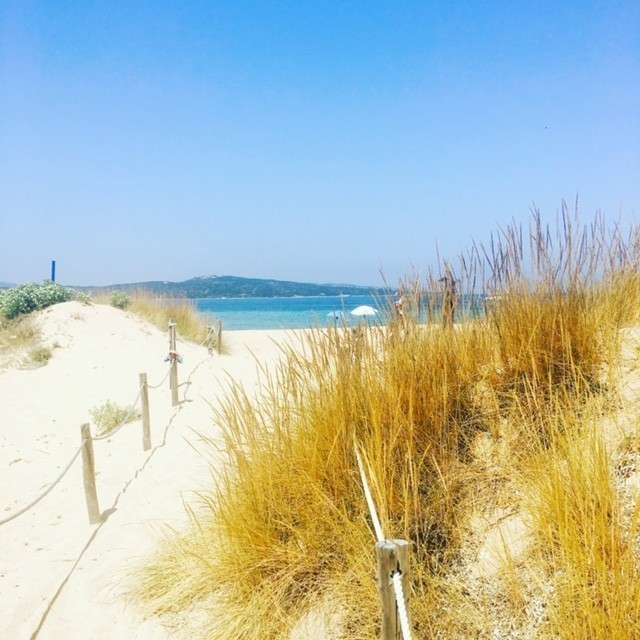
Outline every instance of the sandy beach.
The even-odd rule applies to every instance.
[[[131,569],[153,550],[166,526],[181,528],[188,521],[184,505],[194,499],[194,492],[211,482],[210,457],[205,460],[197,450],[198,431],[214,438],[220,429],[213,423],[211,407],[224,393],[230,376],[250,390],[259,384],[257,362],[268,367],[276,363],[281,352],[276,342],[291,339],[287,332],[239,331],[222,335],[228,354],[209,354],[206,347],[178,341],[178,350],[184,362],[179,365],[179,406],[172,407],[167,371],[168,335],[129,313],[106,306],[70,302],[51,307],[35,315],[45,342],[53,354],[47,365],[32,370],[13,365],[0,370],[0,405],[2,409],[0,436],[0,482],[2,489],[0,508],[0,622],[1,636],[21,639],[176,638],[155,619],[146,620],[127,598]],[[149,386],[165,381],[160,388],[149,390],[152,448],[143,452],[141,420],[126,425],[112,436],[94,443],[97,491],[102,521],[89,525],[82,478],[82,459],[79,455],[59,482],[27,512],[10,519],[47,490],[80,449],[80,425],[90,421],[90,410],[108,401],[127,406],[136,400],[140,373],[147,372]]]
[[[206,347],[178,340],[179,405],[172,406],[168,375],[169,336],[131,313],[106,306],[70,302],[52,306],[34,315],[45,345],[53,355],[46,365],[31,369],[19,359],[0,369],[0,481],[2,488],[0,507],[0,637],[21,640],[100,639],[183,640],[199,622],[186,615],[182,625],[167,628],[159,618],[146,618],[128,594],[135,583],[134,571],[156,550],[168,528],[181,529],[189,523],[185,504],[197,505],[197,491],[212,485],[212,466],[219,469],[225,462],[199,443],[199,433],[213,441],[221,435],[221,427],[215,423],[212,409],[224,396],[232,379],[251,393],[260,389],[262,371],[274,368],[282,354],[282,343],[299,344],[297,333],[280,331],[240,331],[223,333],[224,351],[209,353]],[[531,537],[522,513],[489,505],[472,517],[461,553],[472,581],[492,579],[506,562],[525,554]],[[152,449],[144,451],[141,419],[123,426],[119,431],[94,442],[96,481],[101,521],[90,525],[83,483],[80,428],[91,419],[91,410],[109,400],[123,407],[135,403],[139,391],[139,373],[147,373],[149,389]],[[638,328],[623,330],[619,381],[622,412],[604,420],[599,427],[608,448],[615,453],[623,436],[636,434],[638,395]],[[623,504],[636,504],[639,473],[634,469],[617,480]],[[302,626],[291,635],[296,640],[325,637],[322,626],[311,619],[312,631]],[[481,440],[475,455],[489,465],[492,452],[483,450]]]

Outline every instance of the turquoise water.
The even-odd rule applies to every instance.
[[[355,326],[363,320],[352,315],[351,311],[361,305],[371,306],[379,311],[374,322],[384,323],[394,298],[382,300],[373,296],[328,296],[324,297],[200,299],[194,300],[198,310],[210,318],[213,323],[221,319],[224,330],[243,330],[306,329],[316,327],[326,327],[328,323],[334,322],[334,314],[343,314],[335,322],[340,325]],[[456,316],[456,321],[482,314],[482,297],[463,296],[461,305]],[[434,300],[433,320],[440,321],[439,301]],[[419,320],[427,321],[426,310]]]
[[[367,305],[379,310],[378,318],[382,319],[385,303],[371,296],[324,296],[318,297],[271,298],[246,298],[198,299],[194,301],[199,311],[209,317],[214,321],[221,320],[224,330],[242,330],[305,329],[315,327],[324,327],[333,320],[332,315],[337,312],[343,312],[345,322],[349,325],[356,325],[361,319],[351,315],[350,311],[362,305]]]

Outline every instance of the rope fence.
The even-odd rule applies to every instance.
[[[354,443],[356,457],[366,499],[377,539],[376,548],[378,571],[378,588],[382,609],[381,640],[412,640],[411,627],[409,609],[410,579],[409,566],[410,562],[409,543],[404,540],[389,540],[385,539],[369,486],[362,459],[358,446]]]
[[[83,461],[83,481],[90,524],[97,523],[101,519],[98,503],[95,481],[95,474],[93,448],[93,442],[102,441],[111,438],[119,432],[136,410],[138,404],[142,401],[143,448],[146,452],[151,448],[149,403],[148,394],[148,389],[159,389],[171,376],[171,384],[172,406],[176,406],[178,402],[177,364],[183,360],[176,350],[176,325],[172,321],[169,326],[170,351],[166,358],[170,363],[164,378],[156,385],[148,385],[146,373],[139,373],[139,389],[136,397],[128,412],[117,427],[100,436],[91,436],[89,423],[81,424],[81,443],[63,470],[56,478],[44,491],[28,504],[10,515],[0,520],[0,526],[5,524],[28,512],[46,497],[63,479],[81,454]],[[210,326],[210,331],[202,346],[209,341],[214,328]]]
[[[147,384],[147,388],[150,389],[157,389],[159,388],[165,383],[171,372],[171,368],[174,366],[174,362],[175,361],[171,360],[171,363],[164,378],[163,378],[161,382],[156,385],[151,385]]]
[[[382,609],[381,640],[412,640],[409,603],[410,584],[409,561],[409,542],[402,540],[389,540],[385,538],[377,513],[358,446],[354,443],[355,453],[366,499],[377,539],[376,550],[378,569],[378,586]],[[63,470],[49,486],[36,498],[19,510],[0,520],[0,527],[28,512],[46,497],[64,478],[81,454],[83,463],[83,482],[89,521],[92,525],[102,520],[96,488],[93,443],[111,438],[119,432],[136,409],[139,402],[142,402],[143,445],[145,451],[151,448],[148,390],[160,388],[169,377],[173,407],[178,405],[178,365],[182,360],[176,349],[176,323],[169,322],[169,355],[164,359],[170,362],[166,375],[158,385],[148,385],[146,373],[140,373],[138,393],[127,414],[118,426],[101,436],[92,436],[89,423],[81,424],[81,443]],[[214,327],[210,327],[206,338],[200,346],[206,344],[210,355],[214,344],[221,350],[221,325],[219,321],[217,340],[212,342]]]
[[[62,479],[64,477],[80,454],[82,449],[79,446],[78,448],[67,465],[57,478],[53,481],[45,491],[25,507],[5,518],[0,520],[0,525],[7,523],[25,513],[32,508],[48,495],[51,491]]]

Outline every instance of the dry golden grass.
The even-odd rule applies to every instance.
[[[135,295],[129,310],[143,318],[161,329],[166,329],[170,321],[176,322],[178,334],[184,339],[195,342],[202,342],[207,337],[207,326],[205,318],[198,312],[194,304],[187,299],[179,300],[165,300],[142,295]]]
[[[37,344],[40,336],[37,328],[33,322],[32,318],[28,316],[19,316],[18,318],[11,320],[0,318],[0,350],[4,352],[16,348],[20,349],[28,347],[32,347]]]
[[[612,638],[629,639],[640,636],[640,567],[637,554],[637,509],[631,521],[623,525],[620,500],[611,463],[611,456],[598,433],[598,415],[592,416],[587,413],[564,427],[549,449],[542,451],[526,475],[527,503],[537,542],[536,559],[544,569],[553,588],[554,596],[550,601],[546,633],[550,637],[584,640]]]
[[[24,315],[11,320],[0,317],[0,368],[8,366],[24,366],[25,362],[42,363],[46,350],[42,347],[40,333],[32,317]]]
[[[126,309],[144,319],[161,330],[166,330],[170,321],[175,322],[177,326],[177,333],[183,339],[194,342],[202,342],[207,336],[207,322],[204,316],[197,311],[195,304],[186,298],[176,299],[159,296],[142,290],[131,293],[131,303],[126,305]],[[102,304],[110,304],[109,294],[104,294],[95,298],[96,302]]]
[[[608,452],[598,432],[599,419],[612,408],[620,326],[637,320],[640,288],[636,271],[638,242],[607,234],[601,221],[584,232],[565,216],[560,223],[558,246],[534,216],[530,257],[525,260],[520,231],[509,228],[490,248],[462,261],[464,290],[473,292],[472,283],[483,281],[485,290],[502,296],[486,316],[448,328],[438,324],[437,297],[424,297],[423,287],[408,282],[403,290],[411,292],[406,314],[388,325],[355,331],[338,329],[309,332],[302,352],[284,347],[286,358],[274,374],[264,374],[262,394],[255,400],[238,383],[231,386],[226,403],[214,413],[223,430],[228,464],[193,515],[190,531],[173,534],[142,574],[138,595],[153,612],[179,618],[185,611],[199,611],[197,634],[209,638],[288,638],[298,619],[310,610],[333,613],[336,636],[352,639],[377,637],[379,621],[373,534],[354,455],[354,442],[362,449],[385,536],[412,542],[412,615],[415,637],[462,638],[519,637],[640,638],[639,588],[628,584],[638,576],[635,516],[622,520]],[[533,543],[519,552],[504,541],[507,558],[501,570],[486,578],[474,577],[468,557],[471,516],[506,505],[526,523]],[[411,315],[426,306],[432,312],[426,325],[415,324]],[[487,454],[479,455],[480,442],[486,442]],[[435,276],[427,287],[437,291]],[[210,447],[220,446],[203,434]]]

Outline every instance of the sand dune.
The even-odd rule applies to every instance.
[[[183,502],[193,500],[193,492],[211,482],[209,463],[191,446],[197,443],[197,431],[213,436],[220,431],[213,423],[210,406],[225,391],[229,376],[251,389],[258,384],[256,360],[269,366],[276,363],[281,351],[275,342],[291,338],[283,332],[245,331],[224,334],[229,355],[209,355],[205,347],[179,342],[178,349],[184,361],[179,367],[180,405],[172,408],[168,380],[158,389],[150,391],[152,450],[143,452],[141,422],[128,424],[110,438],[94,443],[98,497],[103,520],[94,526],[89,524],[84,495],[81,457],[77,458],[60,482],[30,510],[0,526],[0,627],[3,637],[49,639],[150,638],[159,639],[173,637],[157,620],[144,620],[126,595],[130,584],[129,569],[154,548],[165,524],[180,528],[187,520]],[[0,370],[0,405],[3,411],[0,426],[0,521],[9,518],[40,495],[65,468],[80,446],[80,424],[90,421],[90,410],[108,400],[124,406],[133,403],[139,390],[138,373],[147,372],[149,384],[158,384],[167,374],[168,336],[131,314],[102,305],[86,306],[72,302],[49,307],[36,316],[46,343],[54,354],[46,366],[28,371],[13,367]]]
[[[152,639],[156,640],[189,638],[188,629],[164,628],[159,618],[145,619],[127,595],[132,584],[131,570],[153,552],[166,526],[181,528],[188,522],[184,503],[194,501],[197,490],[212,483],[210,464],[224,464],[198,453],[198,431],[214,439],[221,431],[213,421],[211,408],[225,393],[230,379],[241,382],[248,391],[258,389],[258,366],[273,367],[282,353],[279,344],[296,339],[294,333],[249,331],[224,333],[228,355],[209,354],[205,347],[179,341],[178,348],[184,362],[179,365],[180,405],[172,408],[167,372],[168,335],[130,314],[102,305],[86,306],[73,302],[48,308],[35,316],[45,343],[54,355],[45,367],[22,370],[18,365],[0,369],[0,588],[0,638],[51,640]],[[139,391],[138,374],[146,371],[151,386],[165,380],[160,388],[150,390],[152,450],[143,452],[141,421],[126,425],[107,439],[94,442],[98,497],[103,521],[90,525],[85,502],[80,456],[48,494],[24,514],[11,518],[46,490],[64,470],[80,447],[80,424],[90,421],[90,410],[108,400],[124,406],[133,403]],[[518,514],[505,518],[493,512],[469,531],[470,574],[491,576],[507,547],[511,558],[526,543],[527,533]],[[624,332],[620,385],[625,408],[620,416],[604,421],[603,434],[613,452],[624,433],[636,433],[639,382],[637,364],[639,333],[637,329]],[[634,471],[623,483],[629,500],[637,500],[638,474]],[[310,637],[304,630],[295,637]]]

